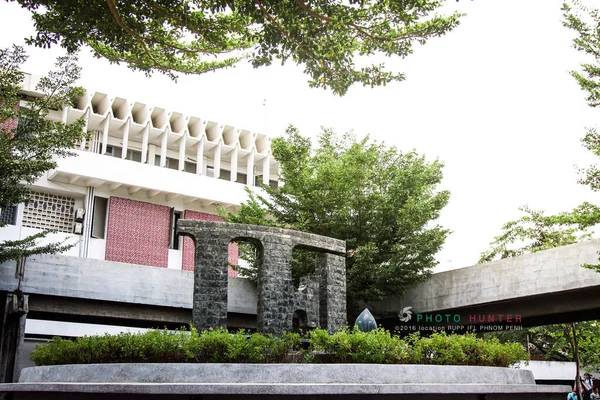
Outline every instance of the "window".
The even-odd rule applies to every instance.
[[[177,250],[179,250],[179,246],[180,238],[176,233],[177,221],[181,218],[182,214],[180,211],[175,211],[172,207],[171,212],[171,218],[170,241],[170,249]]]
[[[92,220],[92,232],[91,236],[94,238],[105,239],[105,231],[107,214],[108,204],[108,199],[100,197],[95,197],[94,200]]]
[[[141,162],[141,155],[142,155],[141,151],[133,150],[128,150],[127,156],[126,159],[129,160],[139,162]]]
[[[214,177],[214,168],[210,166],[207,166],[206,169],[206,176],[209,177]]]
[[[119,147],[109,145],[108,144],[107,149],[105,154],[108,155],[113,156],[111,157],[121,158],[122,154],[122,149]]]
[[[247,179],[247,175],[242,173],[238,173],[236,182],[239,183],[246,184]]]
[[[230,171],[221,169],[220,172],[219,179],[225,180],[229,181],[231,179],[231,175]]]
[[[189,161],[185,161],[184,171],[187,172],[192,173],[196,173],[196,163],[194,162]]]
[[[179,162],[178,160],[173,158],[167,157],[166,162],[166,167],[170,169],[177,170],[179,169]]]
[[[179,168],[179,161],[176,159],[168,157],[166,157],[166,163],[165,167],[171,169],[178,170]],[[155,165],[160,166],[161,155],[155,155]]]
[[[120,147],[108,145],[107,148],[106,155],[109,155],[116,158],[122,158],[122,148]],[[138,162],[141,162],[141,151],[129,149],[128,148],[127,153],[125,159]]]
[[[19,113],[19,117],[17,121],[17,127],[15,131],[14,131],[20,140],[33,139],[37,137],[36,130],[37,127],[35,126],[36,120],[32,118],[25,113]]]
[[[259,176],[255,176],[255,179],[254,186],[260,187],[261,186],[263,181],[262,178],[263,178],[262,175],[257,175]],[[268,186],[269,186],[274,189],[277,189],[279,184],[277,180],[269,180],[269,182]]]

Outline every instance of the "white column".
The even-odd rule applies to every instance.
[[[67,106],[63,108],[62,113],[62,123],[65,124],[67,123],[68,113],[71,107],[69,106]]]
[[[255,151],[254,147],[253,147],[247,158],[247,179],[246,184],[249,186],[254,186],[254,165]]]
[[[269,185],[270,175],[270,153],[269,151],[263,160],[263,175],[262,179],[264,185]]]
[[[234,182],[237,180],[238,166],[238,152],[239,144],[236,144],[234,149],[232,150],[231,155],[231,166],[230,177],[230,181]]]
[[[168,136],[170,132],[170,127],[168,123],[163,133],[161,144],[160,159],[160,167],[165,167],[166,165],[167,146],[168,144]]]
[[[79,250],[79,257],[86,258],[88,257],[89,247],[91,235],[91,229],[93,218],[93,209],[95,189],[92,187],[88,187],[86,190],[86,194],[84,198],[84,209],[86,210],[86,214],[83,222],[83,226]]]
[[[131,117],[128,117],[124,125],[123,126],[123,139],[122,154],[121,158],[125,160],[127,156],[128,146],[129,133],[131,121]]]
[[[196,174],[203,175],[203,170],[204,164],[203,166],[204,154],[204,146],[205,138],[203,135],[197,145],[196,160]]]
[[[218,142],[216,148],[215,146],[214,155],[214,164],[213,162],[214,170],[214,178],[219,178],[220,174],[221,156],[222,145],[223,141],[221,137]]]
[[[87,134],[89,119],[91,109],[92,108],[88,107],[85,112],[84,121],[84,125],[82,129],[83,133]],[[86,139],[85,137],[81,139],[80,150],[85,151]]]
[[[103,131],[102,140],[102,149],[101,154],[103,154],[104,155],[107,151],[108,139],[108,135],[110,126],[111,118],[111,113],[108,113],[104,121]]]
[[[185,131],[180,139],[179,148],[179,160],[178,169],[179,171],[183,171],[185,167],[186,149],[186,139],[187,131]]]
[[[150,122],[147,122],[143,132],[142,142],[142,146],[141,163],[147,163],[148,143],[148,142]]]
[[[156,146],[152,144],[149,144],[148,149],[148,164],[153,165],[155,165],[156,150]]]

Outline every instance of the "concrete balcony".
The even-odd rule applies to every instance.
[[[105,184],[111,191],[124,186],[132,194],[142,191],[146,192],[148,199],[160,194],[166,195],[169,200],[180,196],[186,202],[198,201],[204,206],[218,204],[224,207],[237,206],[247,200],[246,185],[220,179],[142,163],[84,151],[74,151],[77,156],[59,159],[57,168],[49,171],[47,177],[49,181],[84,186],[99,187]],[[249,188],[258,194],[262,190],[254,187]]]
[[[44,320],[141,327],[163,327],[178,328],[191,322],[194,276],[193,272],[58,255],[37,255],[27,259],[21,290],[29,296],[29,318]],[[257,296],[255,286],[248,279],[228,277],[228,325],[242,328],[256,328]],[[0,291],[11,292],[17,289],[16,264],[13,260],[0,264]]]

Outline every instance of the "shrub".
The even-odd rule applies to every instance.
[[[497,339],[485,340],[477,337],[471,333],[460,335],[454,334],[448,335],[444,332],[440,333],[434,333],[429,337],[422,337],[418,334],[411,335],[408,340],[409,346],[409,357],[411,362],[420,364],[453,365],[496,366],[507,367],[521,360],[528,360],[529,356],[519,343],[510,343],[502,344]]]
[[[409,361],[408,354],[408,346],[402,339],[391,336],[390,333],[383,330],[365,333],[355,329],[351,331],[345,330],[330,335],[325,331],[319,329],[311,332],[310,339],[310,351],[323,352],[329,356],[331,362],[340,363],[382,363],[386,364],[393,363],[405,363]]]
[[[341,363],[420,364],[500,366],[506,367],[518,361],[528,359],[528,355],[518,343],[501,344],[497,339],[487,340],[479,339],[473,334],[462,335],[435,333],[429,337],[421,337],[418,333],[402,339],[382,330],[365,333],[357,330],[345,330],[330,335],[324,330],[317,329],[309,333],[310,345],[307,351],[302,349],[300,336],[296,334],[286,334],[279,337],[267,336],[256,333],[250,334],[243,331],[232,333],[219,329],[197,332],[193,327],[191,331],[151,331],[141,334],[123,333],[116,335],[91,336],[70,340],[55,337],[46,345],[38,346],[32,353],[31,358],[38,365],[107,363],[269,363],[296,362],[317,362],[320,358],[313,355],[322,353],[329,362]]]

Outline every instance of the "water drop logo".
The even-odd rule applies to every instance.
[[[410,311],[412,308],[412,306],[410,306],[402,309],[402,311],[398,313],[398,314],[400,321],[405,322],[407,322],[411,320],[412,316],[412,311]]]

